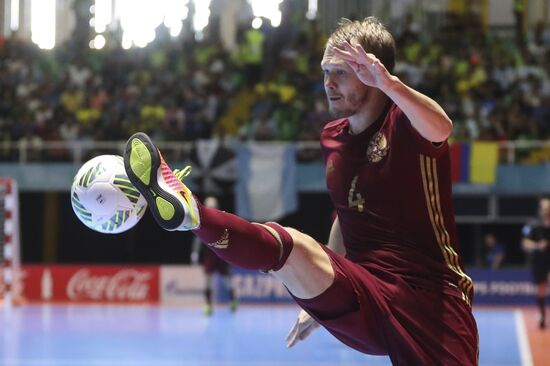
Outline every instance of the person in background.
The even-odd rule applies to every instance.
[[[205,300],[204,313],[207,317],[213,314],[213,305],[212,296],[214,284],[214,274],[217,273],[221,276],[222,280],[228,291],[229,295],[229,307],[232,312],[236,311],[238,304],[236,296],[236,292],[231,282],[231,268],[229,264],[214,253],[206,246],[202,244],[201,240],[196,236],[193,241],[191,256],[191,260],[192,264],[196,264],[201,263],[203,267],[206,278],[206,283],[204,291]],[[211,196],[207,196],[204,201],[205,207],[216,209],[220,208],[218,198]]]
[[[550,238],[550,198],[545,197],[540,199],[539,204],[539,218],[538,220],[528,224],[523,227],[523,233],[522,246],[525,251],[531,254],[531,267],[534,281],[537,286],[537,303],[539,310],[539,328],[544,329],[546,326],[545,318],[546,319],[545,303],[547,295],[548,279],[550,268],[550,248],[549,244]]]
[[[499,243],[493,233],[488,233],[484,235],[485,258],[485,264],[491,269],[496,270],[500,268],[505,257],[505,248],[503,244]]]

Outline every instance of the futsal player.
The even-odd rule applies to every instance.
[[[325,126],[321,138],[326,164],[326,180],[329,194],[338,214],[331,231],[328,248],[302,232],[273,223],[251,223],[232,214],[204,207],[181,181],[189,171],[172,171],[147,135],[139,132],[128,139],[124,158],[126,170],[132,182],[146,198],[152,213],[159,225],[168,230],[190,230],[218,255],[234,265],[269,272],[282,282],[308,316],[301,316],[295,328],[297,340],[303,338],[303,324],[312,324],[310,317],[348,346],[367,354],[388,355],[394,365],[475,365],[478,361],[478,343],[477,328],[471,309],[473,290],[472,281],[464,272],[456,234],[451,195],[450,155],[447,140],[452,130],[452,123],[440,106],[432,99],[410,88],[391,73],[395,62],[395,46],[393,37],[377,19],[371,17],[358,21],[343,21],[328,39],[321,63],[329,106],[336,119]]]
[[[523,234],[522,245],[524,250],[532,254],[531,264],[533,279],[537,287],[537,303],[539,311],[539,328],[543,330],[546,326],[546,307],[545,303],[547,295],[548,279],[550,268],[550,198],[542,198],[539,202],[539,219],[535,222],[525,225],[523,229]]]

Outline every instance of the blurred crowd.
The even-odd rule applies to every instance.
[[[15,37],[0,40],[0,160],[14,159],[10,145],[40,147],[46,141],[122,141],[135,131],[145,131],[158,141],[187,141],[215,137],[232,140],[316,141],[323,126],[331,118],[327,112],[321,72],[319,65],[326,36],[319,31],[315,22],[302,20],[293,27],[243,29],[239,30],[238,47],[229,53],[214,36],[197,41],[192,37],[172,39],[163,27],[157,28],[157,39],[147,47],[125,50],[113,43],[98,51],[70,41],[47,52]],[[411,17],[407,17],[394,31],[399,54],[395,73],[407,83],[437,100],[455,122],[453,140],[540,140],[550,138],[550,30],[541,23],[530,29],[519,40],[509,33],[485,31],[474,21],[449,20],[443,28],[432,34],[421,32]],[[67,154],[52,152],[46,158],[52,160],[67,160]]]
[[[509,32],[485,32],[475,19],[463,22],[456,22],[451,26],[443,28],[427,42],[420,41],[413,22],[401,34],[401,55],[396,72],[407,83],[437,100],[449,115],[455,124],[453,139],[461,141],[478,140],[542,140],[550,137],[550,30],[542,23],[538,23],[530,31],[518,35],[513,30]]]

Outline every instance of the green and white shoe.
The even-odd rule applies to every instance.
[[[145,198],[154,217],[160,226],[167,230],[189,231],[197,228],[200,224],[200,218],[197,204],[191,192],[182,181],[190,172],[190,166],[180,171],[176,170],[172,171],[163,158],[160,152],[146,134],[140,132],[131,136],[126,145],[124,156],[124,166],[129,179],[132,183]]]

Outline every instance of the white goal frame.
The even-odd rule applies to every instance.
[[[0,177],[0,234],[2,237],[0,239],[0,269],[0,303],[19,305],[25,302],[22,293],[20,237],[19,210],[19,195],[17,183],[14,179],[7,177]]]

